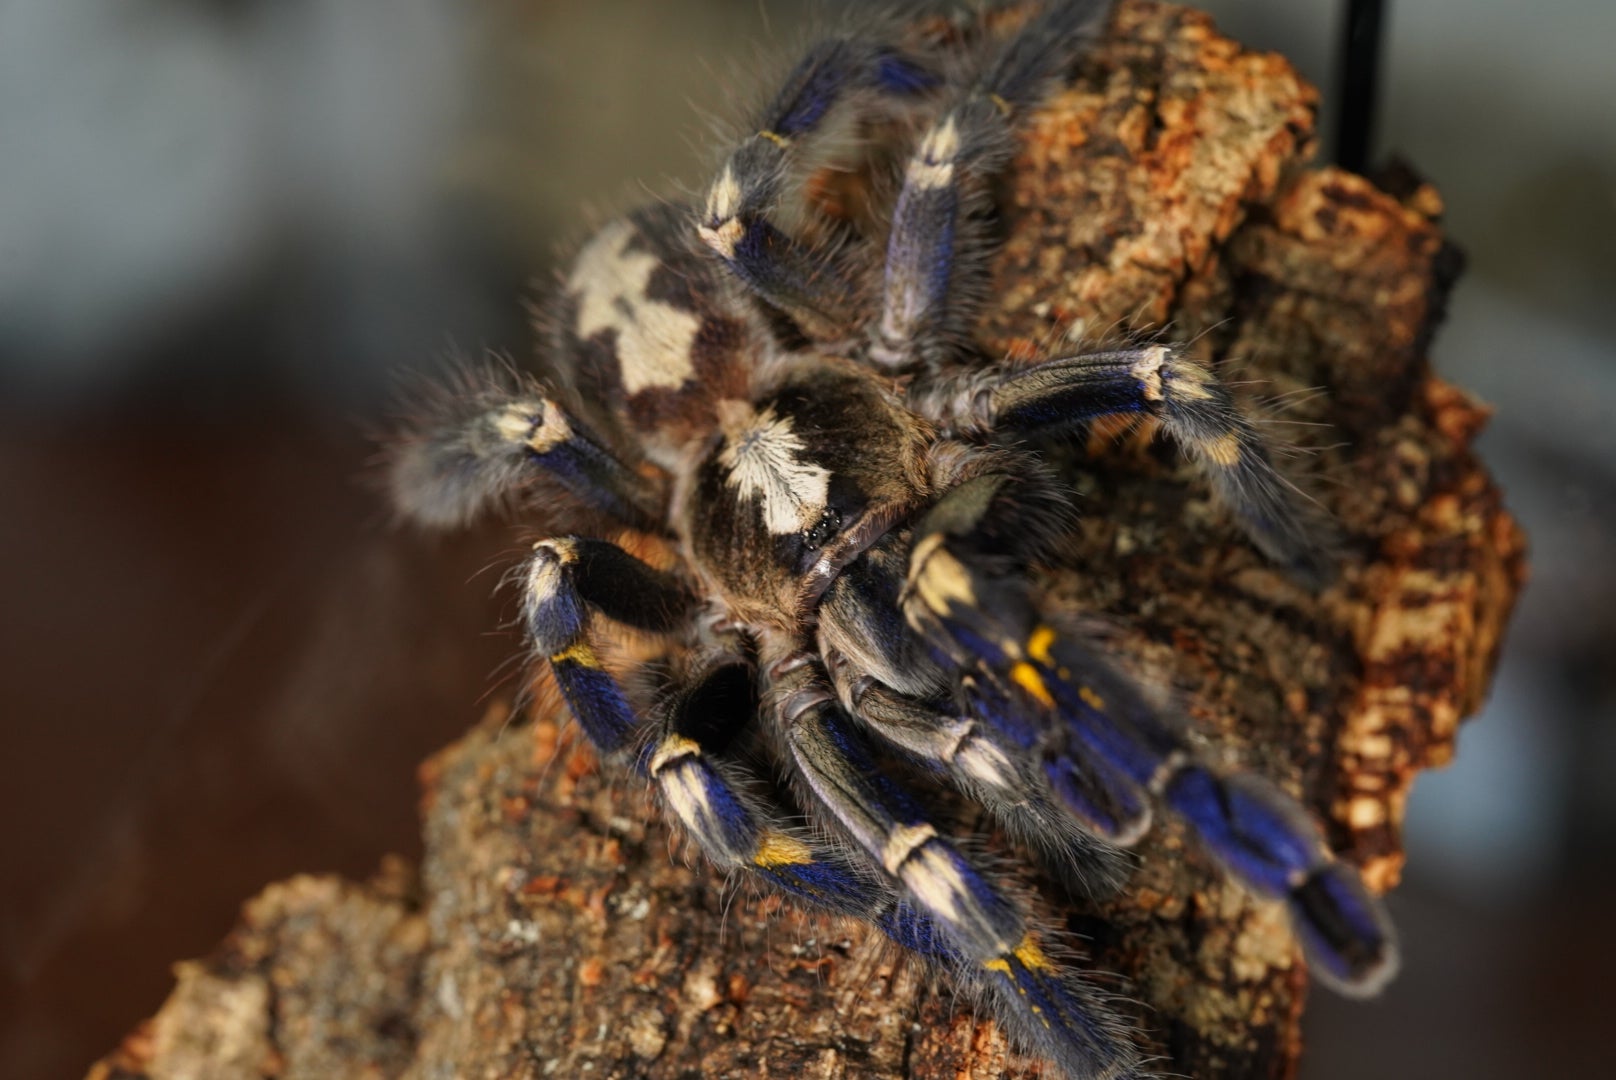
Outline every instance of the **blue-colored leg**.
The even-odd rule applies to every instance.
[[[1364,997],[1378,992],[1396,973],[1398,959],[1394,931],[1381,903],[1369,893],[1353,868],[1334,859],[1312,819],[1298,804],[1273,787],[1251,777],[1222,775],[1203,764],[1191,761],[1179,767],[1165,762],[1160,786],[1163,800],[1199,834],[1204,844],[1246,883],[1286,902],[1315,975],[1344,994]]]
[[[893,372],[908,369],[923,361],[949,359],[970,335],[986,285],[986,264],[990,249],[971,202],[984,198],[983,179],[1005,166],[1014,149],[1014,127],[1091,40],[1110,3],[1082,0],[1052,5],[1009,42],[979,80],[931,126],[912,154],[893,212],[886,256],[882,314],[870,358]]]
[[[1180,817],[1229,871],[1255,890],[1286,902],[1315,972],[1346,993],[1372,993],[1396,970],[1396,948],[1388,918],[1351,869],[1335,861],[1313,819],[1294,801],[1258,778],[1221,772],[1198,758],[1180,733],[1134,685],[1077,635],[1046,622],[1021,591],[1020,578],[986,571],[970,558],[974,521],[981,529],[1005,530],[1010,486],[1003,478],[982,477],[962,485],[917,524],[903,606],[912,626],[966,673],[980,717],[1008,732],[1036,731],[1028,750],[1043,761],[1051,784],[1070,810],[1098,833],[1122,844],[1138,838],[1148,826],[1150,801],[1157,798]]]
[[[893,104],[925,95],[939,80],[927,68],[889,48],[854,38],[823,41],[805,56],[759,119],[758,128],[732,154],[709,189],[697,234],[753,293],[794,320],[809,337],[835,338],[848,321],[845,313],[854,291],[832,252],[810,249],[767,220],[800,156],[800,143],[820,131],[830,113],[849,103],[868,115],[892,110]]]
[[[902,604],[909,623],[959,674],[959,685],[965,706],[1036,766],[1040,780],[1088,829],[1118,845],[1132,844],[1150,828],[1151,801],[1137,785],[1108,761],[1077,757],[1050,736],[1049,712],[1056,703],[1026,658],[1022,629],[1038,619],[1020,576],[982,571],[979,565],[1020,561],[992,533],[1014,533],[1024,518],[1026,490],[1005,476],[989,475],[958,485],[917,525]]]
[[[591,742],[605,754],[626,746],[640,722],[614,677],[604,668],[589,639],[589,628],[595,612],[644,631],[665,634],[678,629],[688,619],[693,600],[678,581],[603,541],[573,537],[543,540],[537,544],[523,574],[523,619],[535,651],[547,659],[565,700]]]
[[[883,774],[857,726],[836,704],[823,672],[804,656],[773,666],[780,674],[767,690],[790,755],[816,798],[850,836],[900,884],[917,909],[926,912],[960,958],[955,974],[974,995],[990,999],[1022,1044],[1056,1061],[1070,1076],[1136,1076],[1137,1054],[1103,996],[1044,953],[1039,937],[1020,913],[940,834],[911,795]]]
[[[940,932],[931,915],[906,901],[877,869],[833,848],[804,829],[787,824],[788,812],[759,792],[767,790],[737,762],[726,758],[714,748],[752,720],[757,706],[752,667],[737,658],[721,657],[708,661],[685,680],[689,684],[668,694],[660,707],[659,736],[645,747],[639,763],[672,815],[715,865],[726,871],[738,871],[815,908],[872,922],[898,943],[932,961],[952,966],[959,960],[948,938]]]
[[[1273,561],[1315,582],[1329,578],[1329,530],[1322,513],[1276,470],[1265,438],[1237,407],[1228,389],[1209,371],[1172,344],[1151,346],[1058,359],[1006,375],[965,374],[934,385],[916,395],[916,404],[948,430],[959,432],[1056,432],[1075,429],[1099,417],[1116,414],[1139,414],[1153,417],[1205,469],[1215,491],[1259,549]]]
[[[838,695],[852,714],[891,748],[940,772],[954,787],[991,812],[1015,841],[1040,853],[1044,865],[1075,893],[1093,896],[1110,896],[1125,880],[1128,864],[1122,853],[1081,825],[1062,805],[1035,761],[993,724],[943,704],[910,698],[856,671],[839,657],[828,657]]]

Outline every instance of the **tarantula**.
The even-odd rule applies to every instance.
[[[1277,473],[1265,442],[1214,375],[1171,344],[1155,343],[1013,365],[986,356],[970,339],[995,244],[991,181],[1010,161],[1019,122],[1075,62],[1110,7],[1095,0],[1055,0],[1010,31],[922,32],[915,23],[826,41],[808,51],[696,206],[658,205],[607,225],[581,249],[555,305],[546,380],[465,389],[398,445],[391,480],[402,511],[430,525],[461,524],[494,504],[541,504],[578,534],[539,541],[519,574],[524,627],[591,743],[646,778],[666,809],[713,863],[817,908],[870,921],[898,944],[949,971],[1027,1046],[1073,1078],[1141,1076],[1141,1054],[1106,998],[1066,964],[1009,890],[963,855],[913,775],[928,772],[982,807],[1064,878],[1095,887],[1117,877],[1118,851],[1143,836],[1156,803],[1177,815],[1239,881],[1286,904],[1315,973],[1350,994],[1375,991],[1396,966],[1390,923],[1351,868],[1335,860],[1307,812],[1263,780],[1217,768],[1192,750],[1173,711],[1112,663],[1094,634],[1044,601],[1035,569],[1073,524],[1068,494],[1026,439],[1115,414],[1146,414],[1202,465],[1218,497],[1262,553],[1302,575],[1322,572],[1307,505]],[[832,212],[802,174],[824,153],[861,181],[865,211]],[[633,631],[636,658],[608,666],[597,651],[599,617]],[[600,536],[657,536],[668,566],[654,567]]]

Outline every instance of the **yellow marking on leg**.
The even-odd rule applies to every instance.
[[[979,736],[973,735],[955,749],[952,759],[955,765],[980,782],[999,788],[1010,788],[1013,784],[1014,768],[999,748]]]
[[[1042,951],[1036,938],[1030,932],[1023,939],[1014,952],[1017,959],[1030,970],[1039,971],[1051,970],[1054,966],[1048,957]]]
[[[778,832],[765,832],[760,840],[753,858],[754,865],[763,868],[808,864],[812,862],[811,850],[806,843],[790,835]]]
[[[549,657],[551,663],[571,662],[590,669],[600,670],[602,666],[600,660],[587,639],[581,638],[579,640]]]
[[[1080,699],[1096,711],[1103,712],[1107,709],[1104,699],[1096,692],[1087,686],[1081,686],[1078,690]]]
[[[757,136],[773,143],[778,147],[782,149],[786,149],[790,146],[791,142],[789,138],[771,130],[760,130],[757,134]]]
[[[1052,656],[1050,650],[1057,637],[1056,632],[1050,627],[1046,625],[1038,625],[1033,631],[1029,637],[1026,650],[1029,655],[1040,663],[1047,665],[1053,665]]]
[[[1241,458],[1242,446],[1238,436],[1226,434],[1199,444],[1200,451],[1209,461],[1222,468],[1232,468],[1238,464]]]
[[[1008,118],[1011,114],[1013,110],[1008,101],[996,93],[989,93],[988,100],[993,103],[1003,116]]]
[[[922,141],[919,151],[919,156],[929,162],[939,164],[947,163],[957,156],[960,146],[958,130],[954,117],[950,115],[938,126],[929,131]]]
[[[1032,971],[1049,971],[1054,969],[1054,964],[1043,952],[1035,936],[1029,932],[1008,956],[1001,956],[985,961],[983,965],[985,969],[1009,975],[1011,956],[1024,967]]]
[[[911,554],[911,566],[917,565],[924,562],[944,541],[944,534],[939,532],[930,534],[923,538],[915,547]]]
[[[687,756],[701,756],[701,749],[699,744],[685,736],[673,734],[663,738],[649,764],[649,771],[653,777],[671,761]]]
[[[1053,697],[1035,667],[1026,661],[1019,661],[1010,668],[1010,675],[1013,680],[1047,708],[1053,708],[1055,704]]]

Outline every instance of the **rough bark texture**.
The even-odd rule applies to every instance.
[[[1314,595],[1267,565],[1241,541],[1173,450],[1138,429],[1097,430],[1083,447],[1057,448],[1083,497],[1084,525],[1050,584],[1056,594],[1110,622],[1119,656],[1181,693],[1213,753],[1273,778],[1317,811],[1337,848],[1380,890],[1397,883],[1404,802],[1417,771],[1449,759],[1458,722],[1481,702],[1523,569],[1523,539],[1469,446],[1487,411],[1428,370],[1425,352],[1459,261],[1435,224],[1441,202],[1429,186],[1388,182],[1389,191],[1337,170],[1304,171],[1316,97],[1281,58],[1242,51],[1197,13],[1158,2],[1122,4],[1109,39],[1035,122],[1007,191],[1010,236],[984,337],[993,347],[1029,357],[1062,340],[1162,329],[1270,400],[1276,437],[1311,451],[1299,471],[1341,529],[1341,579]],[[1039,1073],[1009,1051],[993,1024],[956,1009],[952,994],[861,926],[802,915],[775,898],[738,895],[671,839],[636,783],[597,771],[548,703],[512,723],[500,712],[424,767],[426,861],[416,882],[399,870],[368,886],[301,878],[265,890],[215,957],[181,965],[173,998],[90,1076],[634,1076],[991,1077]],[[1280,910],[1229,884],[1169,821],[1141,846],[1142,865],[1123,894],[1099,906],[1041,894],[1084,944],[1085,960],[1138,1000],[1135,1017],[1168,1071],[1192,1076],[1287,1076],[1295,1070],[1307,977]]]

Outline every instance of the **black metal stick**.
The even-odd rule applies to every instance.
[[[1360,173],[1365,170],[1371,150],[1378,84],[1384,4],[1383,0],[1348,0],[1338,65],[1338,118],[1336,160],[1343,168]]]

